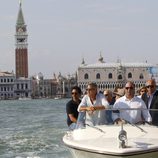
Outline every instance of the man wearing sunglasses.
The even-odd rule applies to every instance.
[[[147,109],[145,104],[143,100],[135,95],[135,86],[133,82],[130,81],[126,83],[125,88],[125,95],[122,97],[116,100],[116,101],[113,107],[114,109],[118,109],[117,111],[113,111],[113,119],[116,124],[118,124],[122,122],[128,122],[134,124],[139,124],[144,123],[144,121],[151,123],[151,117],[148,110]]]
[[[67,125],[68,125],[70,129],[74,129],[77,121],[78,115],[78,110],[77,112],[78,105],[79,105],[81,101],[80,99],[81,95],[81,91],[80,87],[76,86],[74,86],[71,90],[71,94],[72,98],[66,105],[67,121]]]
[[[154,79],[149,79],[151,80],[147,80],[146,85],[147,90],[147,94],[144,94],[142,97],[142,98],[146,104],[147,108],[150,109],[150,111],[149,109],[152,119],[152,123],[153,125],[157,125],[158,127],[158,90],[156,90],[156,83]]]

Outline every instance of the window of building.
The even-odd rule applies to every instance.
[[[109,73],[108,78],[111,79],[112,79],[112,73]]]
[[[19,89],[19,84],[17,84],[17,89]]]
[[[139,79],[144,79],[144,78],[143,74],[140,74]]]
[[[24,84],[21,84],[21,89],[24,89]]]
[[[84,75],[84,79],[88,79],[89,77],[87,73]]]
[[[128,78],[132,78],[132,73],[130,73],[132,72],[128,73]]]
[[[122,75],[118,75],[118,79],[122,79]]]
[[[25,89],[28,89],[28,84],[25,84]]]
[[[96,79],[100,79],[100,73],[97,73],[96,75]]]

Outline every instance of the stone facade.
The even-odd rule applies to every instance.
[[[15,99],[24,98],[31,98],[32,88],[32,80],[28,78],[24,78],[20,77],[22,78],[15,79],[14,86]]]
[[[99,91],[103,91],[105,89],[109,89],[113,91],[116,87],[123,87],[127,81],[132,81],[134,82],[136,86],[136,90],[145,85],[146,81],[147,80],[156,76],[157,76],[158,72],[158,66],[156,65],[146,63],[124,63],[119,60],[115,63],[105,63],[103,60],[103,58],[100,58],[98,62],[94,64],[85,64],[84,60],[81,65],[78,68],[78,84],[81,88],[84,93],[89,82],[93,82],[97,83]]]
[[[44,77],[42,73],[40,73],[36,76],[30,77],[32,78],[27,78],[21,77],[17,79],[15,74],[12,72],[0,72],[0,99],[2,100],[13,99],[18,99],[37,98],[60,98],[71,97],[71,88],[77,84],[76,76],[70,76],[65,77],[60,74],[56,77],[55,75],[53,79],[44,79]]]
[[[44,77],[42,73],[41,72],[37,75],[32,77],[32,98],[60,98],[71,97],[71,89],[74,85],[78,85],[77,84],[76,76],[72,76],[68,75],[67,77],[61,75],[61,73],[58,74],[60,75],[55,75],[54,73],[54,77],[51,79],[44,79]]]
[[[12,71],[11,73],[9,72],[0,72],[0,99],[11,99],[15,98],[14,87],[15,79],[15,75]]]

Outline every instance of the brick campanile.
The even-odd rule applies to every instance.
[[[19,10],[16,24],[16,28],[15,41],[15,47],[16,45],[15,52],[15,64],[16,78],[25,77],[23,78],[28,78],[28,49],[27,36],[28,38],[27,30],[24,20],[22,9],[22,5],[20,1],[20,3]]]

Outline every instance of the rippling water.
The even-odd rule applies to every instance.
[[[62,141],[62,138],[65,133],[67,129],[66,120],[65,105],[68,100],[64,99],[59,100],[47,99],[41,99],[37,100],[29,100],[23,101],[19,100],[11,101],[0,101],[0,158],[72,158],[68,150],[64,145]]]

